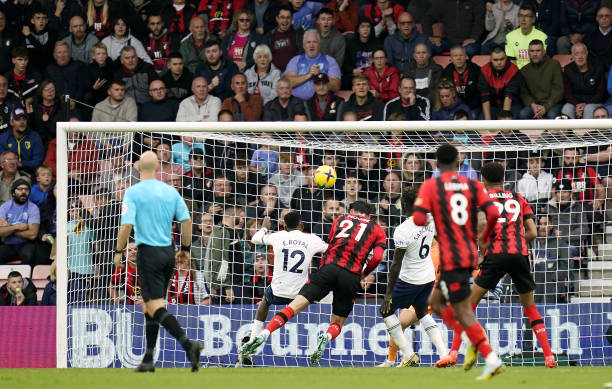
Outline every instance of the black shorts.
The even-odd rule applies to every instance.
[[[141,244],[138,246],[137,259],[138,273],[140,277],[141,289],[142,297],[145,302],[154,299],[166,298],[169,282],[174,271],[175,261],[174,246],[162,247],[158,247]]]
[[[482,288],[490,290],[495,289],[500,280],[504,277],[506,273],[510,275],[518,293],[520,294],[529,292],[535,290],[535,283],[531,274],[529,260],[527,256],[520,255],[500,254],[487,255],[480,267],[480,274],[475,278],[475,283]]]
[[[441,271],[439,281],[436,288],[440,290],[447,301],[451,303],[457,303],[465,300],[469,297],[471,293],[470,280],[472,276],[472,269],[457,269],[459,270],[447,271]]]
[[[332,311],[334,315],[347,318],[352,310],[357,293],[361,290],[360,276],[336,265],[332,264],[324,265],[324,266],[311,276],[310,280],[301,288],[299,295],[303,296],[311,303],[316,303],[327,295],[331,290],[333,293]]]

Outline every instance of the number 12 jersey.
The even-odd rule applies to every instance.
[[[324,252],[328,246],[322,239],[315,235],[304,233],[298,230],[276,232],[268,235],[266,229],[261,229],[253,236],[252,241],[255,244],[259,244],[272,245],[274,253],[274,265],[273,276],[271,284],[272,291],[275,296],[293,299],[298,293],[308,279],[309,269],[313,256],[318,253]]]

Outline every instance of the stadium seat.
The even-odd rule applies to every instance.
[[[451,62],[450,57],[450,56],[443,55],[441,56],[435,56],[434,55],[433,60],[443,68],[444,68]]]
[[[480,67],[481,67],[490,62],[490,56],[488,55],[474,55],[471,60],[472,62]]]
[[[553,59],[559,62],[560,63],[562,68],[563,68],[573,61],[570,54],[557,54],[553,56]]]
[[[341,90],[337,92],[336,91],[336,95],[343,98],[346,101],[348,101],[350,96],[353,92],[352,90]]]
[[[42,289],[37,289],[37,300],[39,303],[43,300],[42,299],[44,292],[44,288]]]
[[[50,273],[50,265],[38,265],[33,269],[31,278],[35,286],[39,289],[44,288],[48,282],[47,278]]]
[[[31,274],[31,268],[29,265],[17,264],[9,264],[7,265],[0,265],[0,280],[6,280],[10,272],[14,271],[18,271],[24,278],[30,278]]]

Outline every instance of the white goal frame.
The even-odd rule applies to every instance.
[[[369,132],[398,131],[480,131],[515,130],[532,131],[574,129],[606,129],[612,132],[612,119],[585,119],[581,120],[513,120],[487,121],[483,120],[469,121],[434,121],[338,122],[190,122],[173,123],[170,127],[168,122],[57,122],[57,256],[57,288],[56,339],[57,368],[66,368],[68,359],[67,286],[67,236],[66,232],[67,220],[67,187],[68,183],[67,168],[67,132],[160,132],[169,133],[244,132],[342,132],[346,131]],[[517,149],[526,149],[525,146],[518,145]],[[385,150],[393,149],[387,146]]]

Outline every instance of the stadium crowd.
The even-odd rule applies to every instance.
[[[375,1],[189,0],[8,0],[0,6],[0,263],[48,264],[55,260],[56,122],[61,121],[259,121],[448,120],[572,118],[609,118],[612,108],[612,6],[609,1],[514,1],[450,0]],[[191,263],[179,263],[168,294],[169,302],[194,304],[258,302],[270,280],[273,260],[268,249],[250,244],[250,238],[269,218],[272,230],[283,229],[282,216],[290,209],[301,211],[305,230],[326,238],[334,219],[360,198],[375,205],[377,221],[390,230],[402,221],[399,202],[402,185],[417,185],[439,173],[428,154],[406,153],[343,152],[308,148],[307,143],[324,134],[296,134],[296,148],[277,147],[278,135],[262,135],[249,143],[139,133],[135,135],[69,133],[69,211],[68,234],[69,302],[98,301],[140,303],[134,243],[127,248],[125,270],[115,270],[112,261],[123,192],[139,179],[137,158],[146,150],[155,150],[161,163],[157,178],[175,187],[184,198],[195,222]],[[602,242],[605,200],[611,198],[610,145],[556,150],[463,153],[460,174],[477,179],[482,162],[497,161],[506,167],[505,188],[523,194],[538,216],[538,236],[532,247],[539,302],[567,301],[575,292],[584,258]],[[583,139],[572,131],[546,131],[536,140],[519,131],[504,131],[485,136],[475,133],[393,133],[367,138],[351,132],[335,135],[334,142],[355,142],[399,147],[417,143],[450,142],[510,149],[518,145]],[[387,258],[362,284],[365,297],[382,294],[393,247],[389,239]],[[313,183],[314,165],[334,166],[339,176],[334,189],[321,189]],[[507,285],[500,285],[491,298],[513,300]],[[551,56],[570,53],[573,60],[563,67]],[[8,303],[33,300],[16,298],[7,285]],[[448,55],[448,66],[441,68],[438,55]],[[480,67],[475,58],[487,58]]]

